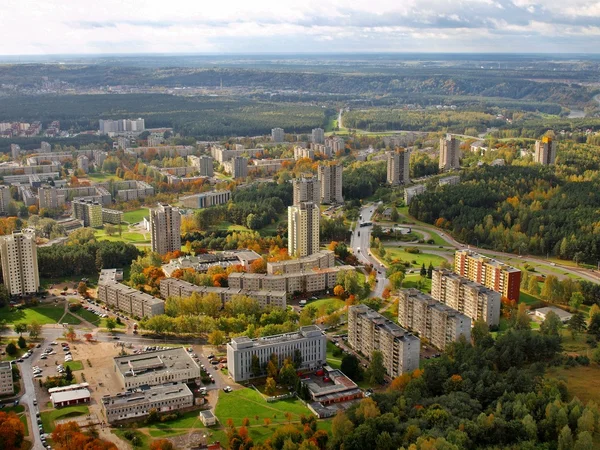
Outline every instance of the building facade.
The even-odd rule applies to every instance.
[[[434,299],[464,314],[472,319],[472,321],[485,321],[489,326],[494,326],[499,324],[501,300],[500,294],[489,289],[481,284],[473,282],[448,270],[439,269],[432,272],[432,285],[431,294]]]
[[[295,146],[294,149],[294,158],[296,161],[300,159],[305,159],[305,158],[313,160],[315,151],[313,149],[305,147],[299,146]]]
[[[404,373],[411,372],[419,367],[420,357],[420,339],[390,320],[364,305],[356,305],[350,307],[348,311],[348,344],[370,360],[374,351],[381,351],[387,375],[394,378]]]
[[[459,159],[460,155],[460,141],[456,139],[453,135],[447,134],[445,138],[440,138],[440,145],[439,168],[441,172],[447,171],[460,168],[460,163]]]
[[[123,221],[123,215],[124,215],[123,211],[116,210],[104,208],[102,208],[102,222],[111,224],[120,225]]]
[[[333,267],[335,266],[335,255],[333,251],[329,250],[321,250],[306,257],[276,262],[267,262],[267,274],[282,274],[297,273],[302,271],[306,271],[314,269],[323,269]]]
[[[227,345],[227,361],[229,374],[236,383],[263,375],[264,368],[274,353],[277,357],[280,368],[287,358],[294,360],[295,354],[299,353],[302,360],[299,370],[310,370],[322,367],[326,360],[326,337],[323,331],[314,325],[302,327],[297,332],[271,336],[255,339],[251,339],[245,336],[233,338]],[[252,361],[254,356],[258,359],[259,367],[259,373],[253,373]]]
[[[271,131],[271,137],[272,141],[276,143],[280,143],[284,142],[284,135],[285,137],[284,129],[280,128],[273,128]]]
[[[49,186],[47,187],[40,187],[38,190],[39,208],[52,209],[56,209],[60,207],[65,204],[65,198],[64,194],[59,194],[58,189],[54,187]]]
[[[462,335],[469,343],[471,335],[471,319],[465,315],[437,301],[430,296],[416,289],[402,289],[399,293],[398,318],[399,325],[413,331],[439,349],[444,350],[447,344],[457,341]]]
[[[12,366],[9,361],[2,361],[0,364],[0,396],[8,395],[12,395],[14,392],[13,381]]]
[[[156,208],[150,209],[150,218],[151,250],[162,255],[179,250],[181,250],[181,215],[178,209],[170,205],[161,203]]]
[[[411,203],[413,198],[426,192],[426,185],[422,184],[418,184],[420,185],[415,185],[410,187],[406,187],[404,190],[404,201],[407,206]]]
[[[288,253],[293,256],[302,257],[310,255],[319,251],[320,243],[320,209],[318,204],[313,202],[305,202],[292,206],[288,207]]]
[[[122,273],[113,269],[103,269],[100,274],[97,291],[99,300],[104,302],[108,305],[114,307],[131,315],[138,318],[151,317],[164,313],[164,301],[142,292],[136,290],[124,284],[118,282],[122,277]]]
[[[0,185],[0,213],[5,214],[7,214],[8,208],[8,206],[12,200],[12,196],[11,195],[9,186],[4,185]]]
[[[406,184],[410,183],[409,172],[410,153],[409,150],[402,148],[398,148],[387,153],[387,180],[388,184],[395,185]]]
[[[321,203],[328,204],[343,204],[342,187],[342,181],[343,165],[340,163],[332,163],[325,163],[318,166],[318,178],[320,186]]]
[[[10,235],[0,236],[0,255],[4,284],[10,295],[26,295],[36,293],[39,289],[39,277],[37,253],[35,234],[33,230],[26,229],[21,231],[15,231]]]
[[[306,177],[302,177],[293,179],[293,205],[299,205],[304,202],[312,202],[317,204],[321,202],[320,191],[320,185],[319,180],[315,177]]]
[[[198,168],[200,176],[212,177],[214,174],[214,168],[213,161],[214,161],[212,157],[207,155],[203,155],[198,158]]]
[[[325,140],[325,133],[323,129],[321,128],[314,128],[316,129],[312,129],[311,135],[311,139],[312,143],[317,144],[324,144]]]
[[[205,192],[188,196],[181,197],[180,201],[185,208],[200,209],[223,204],[229,202],[231,198],[231,192],[228,190],[221,190],[223,191]]]
[[[518,301],[520,294],[521,271],[513,267],[493,259],[481,255],[470,250],[458,250],[455,254],[454,272],[459,275],[465,277],[471,281],[479,283],[492,290],[513,301]]]
[[[77,199],[72,202],[73,216],[75,219],[82,220],[84,224],[84,227],[92,227],[97,228],[102,226],[102,220],[103,216],[101,203],[92,200],[82,199]]]
[[[541,140],[537,140],[535,144],[535,148],[534,161],[539,164],[546,165],[550,165],[555,163],[556,156],[557,150],[557,144],[555,140],[548,136],[544,136]]]

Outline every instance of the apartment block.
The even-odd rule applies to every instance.
[[[129,154],[138,155],[146,154],[149,152],[154,152],[160,156],[163,157],[167,156],[170,157],[180,156],[184,158],[190,155],[194,152],[194,146],[188,146],[178,145],[176,146],[166,146],[148,147],[144,147],[126,148],[125,152]]]
[[[89,173],[89,161],[88,157],[84,155],[81,155],[77,157],[77,168],[81,170],[85,173]]]
[[[3,278],[5,287],[11,295],[25,295],[36,293],[39,288],[39,274],[38,267],[37,250],[34,230],[26,229],[21,231],[14,231],[11,235],[0,236],[0,252]]]
[[[119,201],[127,201],[140,199],[144,199],[154,195],[154,188],[149,184],[145,182],[141,181],[130,180],[128,181],[123,181],[115,184],[116,190],[116,196]]]
[[[404,190],[404,199],[405,205],[409,206],[413,198],[426,192],[426,185],[415,185],[410,187],[406,187]]]
[[[272,141],[276,143],[280,143],[284,142],[285,132],[284,134],[284,129],[280,128],[273,128],[271,131],[271,137]]]
[[[249,297],[257,301],[261,307],[265,307],[270,306],[285,309],[287,294],[284,290],[265,290],[259,289],[253,290],[230,287],[226,288],[222,287],[202,286],[198,286],[182,280],[174,278],[165,278],[160,281],[160,290],[161,296],[165,299],[172,297],[188,297],[195,293],[202,295],[213,294],[217,295],[222,302],[223,306],[235,297],[240,295]]]
[[[236,156],[228,161],[223,162],[223,166],[226,172],[228,172],[234,179],[245,178],[248,176],[248,158],[241,156]]]
[[[231,192],[228,190],[223,190],[221,191],[207,192],[181,197],[180,200],[182,204],[186,208],[199,209],[224,204],[230,201],[231,197]]]
[[[307,158],[313,160],[314,158],[314,153],[315,153],[313,149],[300,146],[295,146],[294,149],[294,159],[296,160],[303,159]]]
[[[50,186],[46,187],[40,187],[38,190],[38,194],[39,208],[52,209],[57,209],[65,204],[65,194],[59,194],[59,190],[57,188]]]
[[[131,389],[143,386],[155,386],[167,383],[190,383],[200,379],[201,371],[198,364],[183,347],[168,349],[116,357],[114,359],[115,370],[118,375],[125,389]]]
[[[213,161],[214,161],[212,157],[207,155],[197,156],[190,155],[188,158],[189,163],[198,170],[200,176],[212,177],[214,174]]]
[[[228,161],[237,156],[242,156],[250,158],[252,157],[256,157],[264,152],[264,148],[246,149],[241,145],[236,145],[236,149],[227,149],[219,145],[211,145],[210,150],[211,155],[219,164],[223,164],[224,162]]]
[[[460,182],[460,176],[458,175],[451,175],[453,176],[449,176],[441,178],[438,181],[439,186],[454,185],[459,184]]]
[[[102,226],[102,220],[103,216],[101,203],[95,201],[83,199],[77,199],[72,202],[73,216],[75,219],[82,220],[84,224],[84,227],[92,227],[97,228]]]
[[[120,119],[116,120],[108,119],[99,119],[99,130],[100,134],[110,134],[124,132],[137,132],[142,133],[145,129],[145,120],[141,118],[136,119]]]
[[[15,144],[11,144],[10,146],[11,152],[11,156],[13,160],[17,160],[19,158],[20,152],[21,150],[19,145]]]
[[[404,373],[411,372],[419,367],[420,357],[420,339],[390,320],[364,305],[356,305],[350,307],[348,311],[348,344],[354,349],[370,359],[374,351],[381,351],[387,375],[394,378]]]
[[[320,181],[315,177],[306,177],[302,177],[293,179],[293,205],[298,205],[304,202],[311,202],[319,204],[321,200],[320,191]]]
[[[320,243],[320,209],[318,204],[313,202],[305,202],[292,206],[288,207],[288,253],[293,256],[302,257],[310,255],[319,251]]]
[[[319,165],[318,170],[318,179],[320,183],[320,187],[321,203],[326,204],[343,204],[342,187],[342,181],[343,167],[341,163],[330,162]]]
[[[315,144],[324,144],[325,140],[325,133],[323,129],[321,128],[314,128],[316,129],[312,129],[311,136],[311,142]]]
[[[13,381],[12,366],[9,361],[2,361],[0,364],[0,396],[8,395],[12,395],[14,392]]]
[[[388,184],[395,185],[406,184],[410,183],[409,173],[410,151],[403,148],[398,148],[387,153],[387,180]]]
[[[114,396],[102,399],[104,411],[108,422],[112,424],[121,421],[133,419],[139,419],[147,417],[151,410],[155,410],[160,413],[169,413],[194,406],[194,398],[193,394],[186,384],[169,384],[161,386],[153,386],[143,390],[137,390],[133,392],[127,391]]]
[[[338,136],[330,137],[325,140],[326,154],[329,156],[335,155],[338,152],[342,152],[345,148],[345,142],[343,138]]]
[[[456,139],[453,135],[447,134],[445,138],[440,138],[440,145],[439,168],[441,172],[447,171],[460,168],[460,164],[459,160],[460,156],[460,141]]]
[[[548,136],[544,136],[541,140],[537,140],[535,144],[534,161],[539,164],[546,165],[550,165],[555,163],[556,156],[557,150],[557,144],[555,140]]]
[[[509,299],[518,302],[520,294],[521,271],[513,267],[496,260],[484,256],[469,250],[458,250],[455,254],[454,272],[475,282],[479,283]]]
[[[135,317],[150,317],[164,313],[164,301],[120,283],[114,279],[114,275],[102,269],[98,284],[98,299],[104,302],[108,305],[130,314]]]
[[[229,284],[230,288],[252,290],[279,291],[284,291],[289,294],[298,293],[305,293],[322,292],[328,289],[333,289],[337,284],[337,277],[338,273],[345,271],[355,270],[353,266],[344,265],[326,268],[306,270],[292,273],[275,274],[231,273],[229,276]]]
[[[150,224],[151,244],[151,250],[162,255],[181,249],[181,215],[178,209],[166,204],[160,203],[156,208],[150,209],[150,216],[149,220]]]
[[[329,250],[321,250],[306,257],[276,262],[267,262],[267,273],[272,275],[275,274],[283,274],[296,273],[316,269],[323,269],[333,267],[335,266],[335,255],[333,251]]]
[[[123,215],[124,215],[122,211],[104,208],[102,208],[102,222],[111,224],[120,225],[123,221]]]
[[[296,332],[253,339],[243,336],[234,338],[227,345],[227,353],[228,371],[234,382],[240,382],[263,375],[263,369],[274,353],[278,358],[279,367],[287,359],[293,359],[295,354],[298,350],[302,358],[302,363],[298,370],[310,370],[321,368],[326,361],[326,337],[323,331],[314,325],[302,327]],[[252,360],[255,355],[258,359],[261,369],[260,373],[253,373]]]
[[[0,213],[5,214],[7,213],[8,206],[12,200],[12,196],[11,195],[9,186],[4,185],[0,185]]]
[[[474,321],[483,321],[492,326],[498,325],[500,316],[501,300],[500,294],[478,283],[473,282],[448,270],[439,269],[432,272],[432,287],[431,294],[434,299],[464,314],[469,317]]]
[[[467,316],[454,309],[447,306],[416,289],[402,289],[399,293],[398,318],[399,325],[418,334],[421,339],[425,339],[438,349],[444,350],[447,344],[457,341],[462,335],[469,343],[471,334],[471,319]]]

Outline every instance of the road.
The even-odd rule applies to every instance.
[[[342,127],[342,115],[343,109],[340,109],[339,111],[338,118],[337,126],[341,131]]]
[[[360,262],[373,265],[378,270],[375,287],[371,293],[371,297],[381,297],[387,281],[385,275],[385,270],[377,260],[370,254],[370,237],[373,226],[364,227],[360,227],[360,222],[370,222],[376,207],[374,204],[370,206],[365,206],[361,209],[360,213],[362,217],[356,224],[351,236],[351,245],[353,252],[357,257]]]

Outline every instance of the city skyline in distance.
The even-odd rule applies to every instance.
[[[0,55],[115,55],[138,54],[237,54],[304,53],[384,53],[388,52],[493,53],[598,53],[596,42],[600,32],[600,7],[591,0],[560,2],[556,0],[467,0],[454,4],[437,0],[409,0],[401,4],[385,0],[368,2],[328,0],[321,2],[314,0],[298,3],[287,1],[263,0],[251,3],[233,0],[217,4],[184,0],[174,0],[168,3],[151,0],[143,4],[123,3],[113,0],[97,3],[86,0],[72,4],[51,0],[40,4],[27,1],[6,0],[5,11],[11,11],[0,19],[0,26],[9,38],[0,43]]]

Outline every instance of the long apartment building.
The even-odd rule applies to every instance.
[[[9,186],[4,185],[0,185],[0,213],[5,214],[7,213],[8,207],[8,206],[12,200],[12,197]]]
[[[497,292],[502,296],[514,301],[518,301],[520,294],[521,271],[513,267],[493,259],[474,252],[470,250],[459,250],[455,252],[454,272],[458,274]]]
[[[262,290],[269,291],[283,291],[288,294],[322,292],[328,289],[333,289],[337,284],[337,276],[339,272],[346,271],[355,270],[353,266],[344,265],[320,269],[309,270],[278,275],[247,273],[231,273],[228,280],[230,288],[240,289],[244,289],[252,291]]]
[[[167,413],[190,407],[194,405],[194,395],[186,384],[170,384],[161,386],[153,386],[147,389],[121,393],[117,395],[102,399],[103,407],[107,421],[112,424],[117,422],[147,417],[152,409],[160,413]]]
[[[40,187],[38,190],[39,208],[52,209],[56,209],[60,207],[65,204],[65,194],[59,194],[59,190],[54,187],[49,186],[47,187]]]
[[[364,305],[356,305],[350,307],[348,311],[348,343],[354,349],[370,359],[374,351],[381,351],[387,375],[394,378],[404,373],[411,372],[419,367],[420,357],[420,339],[395,323],[373,310]]]
[[[0,364],[0,395],[12,395],[14,392],[13,383],[12,364],[8,361],[2,361]]]
[[[343,166],[341,163],[331,162],[320,164],[317,173],[320,186],[321,203],[326,204],[343,204],[342,187],[342,182]]]
[[[434,299],[464,314],[469,317],[474,321],[484,321],[490,326],[499,324],[501,301],[500,294],[478,283],[473,282],[448,270],[440,269],[432,271],[432,287],[431,294]]]
[[[198,209],[224,204],[230,201],[231,197],[231,192],[228,190],[223,190],[221,191],[205,192],[182,197],[180,199],[183,206],[187,208]]]
[[[198,286],[180,279],[172,278],[163,278],[160,282],[160,290],[161,296],[165,299],[172,297],[188,297],[195,293],[202,295],[213,294],[217,295],[220,299],[223,306],[235,297],[240,295],[249,297],[255,300],[263,307],[270,306],[285,309],[287,295],[285,291],[255,290],[244,289],[228,287]]]
[[[114,359],[114,367],[125,389],[133,389],[142,386],[154,386],[169,383],[183,383],[194,382],[201,378],[201,371],[198,364],[183,347],[168,349],[116,357]]]
[[[404,201],[407,206],[411,203],[413,198],[426,192],[426,185],[422,184],[418,184],[410,187],[406,187],[404,190]]]
[[[318,252],[303,258],[293,259],[276,262],[267,262],[267,273],[272,275],[296,273],[316,269],[323,269],[333,267],[335,266],[335,253],[330,250],[321,250]]]
[[[35,236],[35,231],[28,229],[20,231],[14,231],[11,235],[0,236],[0,255],[4,284],[10,295],[24,295],[36,293],[39,288],[39,277],[37,251]]]
[[[410,151],[403,148],[398,148],[387,153],[387,183],[393,185],[406,184],[410,183],[409,172]]]
[[[103,217],[102,204],[93,200],[81,199],[77,199],[72,202],[73,218],[83,221],[84,227],[90,227],[97,228],[102,226],[103,222]]]
[[[294,159],[297,160],[301,159],[305,159],[305,158],[313,160],[315,155],[315,151],[311,148],[309,148],[301,146],[295,146],[294,149]]]
[[[97,291],[99,300],[104,302],[109,306],[114,307],[135,317],[150,317],[164,313],[164,301],[142,292],[136,290],[119,282],[122,277],[122,272],[120,273],[114,269],[103,269],[100,274]]]
[[[116,192],[116,196],[119,201],[127,201],[131,200],[144,199],[147,197],[153,196],[155,192],[153,187],[149,184],[143,181],[127,180],[129,181],[122,181],[115,184]]]
[[[433,346],[443,351],[447,344],[457,341],[462,335],[469,343],[471,332],[471,319],[458,311],[437,301],[430,296],[416,289],[403,289],[399,291],[398,324],[416,333],[423,339],[427,339]]]
[[[112,224],[118,225],[122,223],[124,214],[123,211],[116,210],[104,208],[102,208],[102,222]]]
[[[161,202],[156,208],[150,209],[150,215],[149,220],[150,224],[151,244],[151,250],[162,255],[182,249],[181,248],[181,215],[178,209],[169,205]]]
[[[304,202],[311,202],[319,204],[321,200],[320,191],[320,182],[316,177],[308,176],[309,177],[303,176],[302,177],[293,179],[293,205],[299,205]]]
[[[154,152],[160,156],[163,157],[167,156],[170,157],[180,156],[185,158],[190,155],[194,152],[194,146],[187,146],[179,145],[177,146],[167,146],[145,147],[126,148],[125,151],[127,153],[137,155],[147,154],[149,152]]]
[[[293,360],[296,350],[300,351],[302,362],[298,370],[311,370],[322,367],[326,362],[326,337],[323,331],[314,325],[302,327],[296,332],[253,339],[243,336],[234,338],[227,345],[227,361],[229,374],[236,383],[263,375],[263,370],[273,354],[277,355],[280,367],[284,361],[289,358]],[[253,356],[257,356],[261,369],[260,373],[253,373],[252,362]]]

